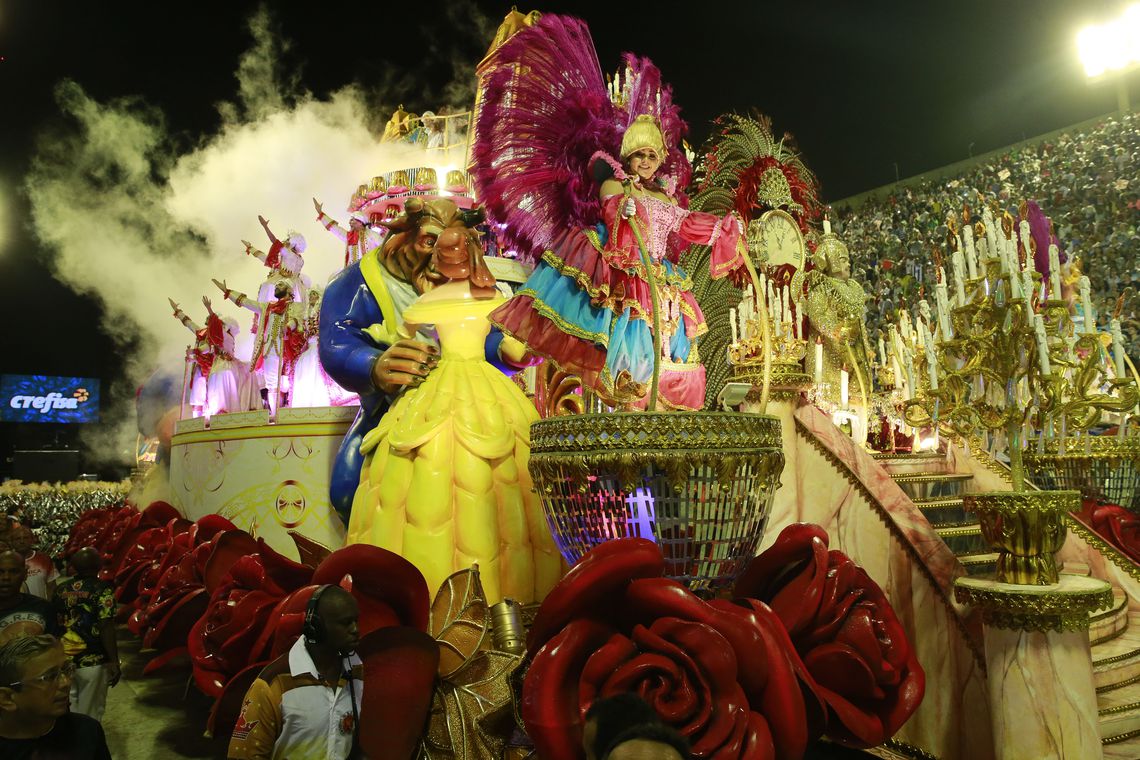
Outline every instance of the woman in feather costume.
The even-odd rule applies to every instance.
[[[573,374],[610,405],[641,409],[649,404],[656,355],[661,359],[656,404],[665,409],[699,409],[704,404],[705,378],[695,341],[708,327],[691,291],[691,279],[676,263],[686,244],[710,245],[710,274],[720,278],[744,266],[743,227],[738,217],[691,212],[678,188],[688,181],[691,166],[676,146],[685,127],[658,70],[647,60],[626,54],[624,83],[605,84],[586,26],[576,19],[547,15],[494,51],[484,70],[474,146],[476,188],[508,246],[537,266],[524,286],[489,318],[505,332]]]

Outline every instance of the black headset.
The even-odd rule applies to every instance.
[[[317,614],[318,603],[321,596],[330,586],[329,584],[319,586],[313,593],[306,608],[303,624],[303,636],[307,644],[315,645],[322,643],[325,636],[324,624]]]

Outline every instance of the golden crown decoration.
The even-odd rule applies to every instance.
[[[802,213],[804,209],[802,205],[795,202],[792,197],[791,186],[783,172],[773,165],[762,173],[756,195],[758,202],[771,208],[778,208],[785,207],[795,213]]]

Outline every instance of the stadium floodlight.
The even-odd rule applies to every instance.
[[[1091,78],[1100,77],[1110,72],[1120,72],[1140,64],[1140,4],[1135,4],[1128,7],[1120,18],[1097,25],[1089,26],[1081,30],[1076,37],[1080,58],[1087,75]]]

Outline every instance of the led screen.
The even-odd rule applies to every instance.
[[[97,422],[99,418],[99,399],[100,381],[94,378],[66,377],[35,375],[0,375],[0,420],[10,422],[55,423],[80,423]]]

